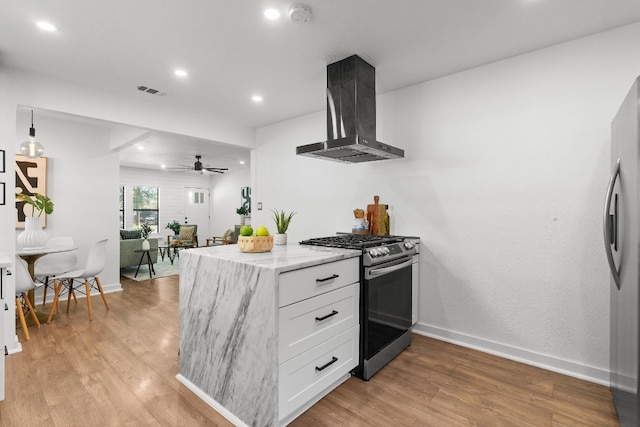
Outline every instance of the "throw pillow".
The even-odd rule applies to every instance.
[[[179,239],[184,240],[193,240],[194,228],[193,226],[181,226],[179,234]]]
[[[120,230],[120,235],[122,240],[133,239],[138,239],[142,238],[140,230]]]

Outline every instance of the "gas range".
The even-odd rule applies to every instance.
[[[418,293],[412,289],[417,286],[417,266],[414,262],[418,249],[419,239],[397,236],[386,236],[351,234],[345,233],[332,236],[310,239],[299,244],[352,249],[361,250],[360,265],[360,363],[354,370],[354,374],[364,380],[368,380],[406,347],[411,344],[411,327],[417,302],[414,298]]]
[[[362,266],[371,266],[402,258],[408,258],[417,253],[416,242],[401,236],[383,236],[373,235],[351,234],[346,233],[332,236],[308,239],[300,242],[299,244],[362,250],[363,254],[362,261]]]

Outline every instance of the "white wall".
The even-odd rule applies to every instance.
[[[325,115],[323,111],[257,130],[254,201],[263,203],[266,211],[254,213],[254,221],[264,221],[271,208],[299,211],[288,233],[293,241],[350,229],[354,207],[366,208],[376,194],[391,207],[391,233],[422,236],[420,263],[420,317],[417,331],[607,384],[609,356],[609,281],[601,234],[601,211],[608,174],[610,121],[640,69],[640,23],[378,96],[378,140],[406,149],[406,159],[351,165],[295,156],[295,146],[325,139]]]
[[[242,169],[212,178],[212,192],[211,196],[212,210],[212,217],[211,226],[212,236],[222,236],[227,229],[234,230],[234,226],[238,224],[240,220],[238,214],[236,214],[236,209],[241,206],[241,188],[250,186],[250,169]],[[251,221],[248,217],[246,223],[250,225]]]

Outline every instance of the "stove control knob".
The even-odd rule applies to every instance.
[[[404,242],[404,247],[409,250],[414,248],[416,246],[411,242]]]
[[[390,249],[388,247],[384,247],[382,248],[381,249],[382,255],[386,255],[390,253]]]
[[[375,257],[378,256],[378,253],[376,249],[371,249],[370,248],[369,253],[371,257]]]

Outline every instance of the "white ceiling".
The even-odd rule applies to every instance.
[[[0,64],[44,72],[58,77],[129,96],[154,96],[136,90],[140,84],[168,93],[156,101],[187,111],[205,111],[223,121],[251,127],[259,127],[323,109],[326,65],[356,53],[376,68],[377,92],[382,93],[503,59],[640,20],[640,1],[631,0],[304,0],[314,13],[309,24],[295,24],[287,19],[287,10],[295,1],[271,0],[76,0],[0,0]],[[33,25],[39,20],[48,20],[58,27],[56,34],[44,33]],[[283,12],[280,21],[266,21],[262,12],[268,5]],[[189,77],[179,79],[172,72],[178,67],[188,71]],[[261,94],[265,100],[258,105],[250,100],[253,94]]]

